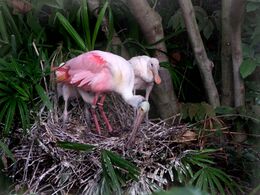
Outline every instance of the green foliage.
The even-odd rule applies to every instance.
[[[244,79],[253,73],[257,66],[260,66],[260,54],[258,53],[256,53],[255,49],[251,46],[247,44],[244,44],[243,47],[243,57],[244,59],[240,67],[240,73],[241,75]]]
[[[201,30],[203,34],[206,39],[209,39],[213,32],[215,28],[214,23],[213,23],[211,18],[203,8],[199,6],[194,6],[195,15],[198,25],[200,32]],[[170,19],[168,23],[168,28],[170,28],[170,27],[175,31],[180,31],[178,30],[184,31],[185,29],[185,25],[181,10],[180,9],[175,12],[175,13]]]
[[[41,80],[42,76],[40,67],[37,60],[33,60],[23,61],[14,59],[10,60],[5,60],[1,59],[0,62],[0,106],[4,108],[0,112],[0,121],[4,123],[5,125],[2,133],[5,135],[8,135],[15,118],[19,119],[21,121],[22,127],[24,130],[28,128],[30,118],[29,114],[31,109],[30,106],[36,103],[34,99],[38,95],[44,103],[50,108],[52,106],[49,99],[47,95],[39,84]]]
[[[188,181],[189,184],[194,186],[204,191],[208,191],[211,194],[215,194],[219,193],[224,195],[227,189],[231,194],[235,194],[235,190],[236,184],[227,174],[218,168],[215,167],[215,163],[213,160],[212,154],[218,150],[211,149],[205,149],[200,151],[195,150],[191,150],[185,151],[176,163],[175,167],[178,174],[179,181],[182,183]]]
[[[70,149],[74,150],[79,151],[89,152],[96,148],[95,146],[87,144],[76,143],[65,141],[59,141],[58,143],[57,141],[57,146],[65,149]]]
[[[167,191],[162,191],[153,193],[152,195],[207,195],[209,194],[198,189],[190,187],[174,187]]]
[[[78,12],[78,15],[80,19],[84,33],[83,39],[77,32],[77,31],[72,25],[61,13],[57,12],[56,15],[59,21],[65,29],[66,31],[76,43],[78,45],[79,49],[83,51],[87,51],[94,50],[95,48],[97,36],[104,17],[105,17],[105,14],[108,7],[108,2],[105,2],[98,15],[96,23],[94,29],[93,33],[91,34],[90,26],[90,22],[89,18],[88,9],[87,5],[86,0],[82,0],[82,4]]]
[[[123,186],[127,181],[131,179],[136,181],[140,173],[138,168],[130,162],[124,159],[118,155],[110,151],[106,150],[102,150],[101,153],[101,160],[105,184],[112,194],[116,193],[117,194],[121,194],[121,186]]]
[[[100,152],[100,160],[102,167],[102,177],[100,180],[100,186],[102,186],[100,189],[100,193],[103,194],[122,194],[122,188],[129,180],[133,180],[137,181],[140,174],[140,170],[132,163],[130,161],[126,160],[119,155],[113,152],[103,149]],[[72,142],[64,141],[59,141],[58,143],[57,141],[57,146],[66,149],[77,150],[75,151],[91,152],[99,148],[93,145]]]
[[[14,162],[15,162],[15,159],[12,153],[9,149],[8,146],[3,142],[5,141],[0,140],[0,153],[2,156],[1,152],[2,154],[2,150],[4,154],[8,157]]]
[[[205,119],[209,117],[213,117],[215,116],[215,112],[213,107],[210,105],[204,102],[200,102],[202,103],[189,103],[183,104],[181,108],[181,112],[183,119],[187,119],[187,118],[191,120],[200,121]]]
[[[166,68],[169,72],[171,76],[174,87],[178,89],[179,87],[180,89],[182,79],[183,79],[181,74],[177,69],[173,68],[172,64],[168,62],[162,62],[161,61],[160,66]]]

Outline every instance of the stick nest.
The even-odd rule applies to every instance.
[[[112,94],[106,99],[105,106],[105,110],[107,114],[114,131],[112,135],[107,132],[103,123],[102,135],[98,135],[93,124],[86,121],[85,113],[85,109],[82,102],[75,100],[71,102],[72,106],[70,113],[70,120],[65,126],[62,122],[62,108],[58,109],[58,103],[52,113],[43,111],[39,114],[40,121],[34,124],[31,128],[29,133],[21,139],[21,130],[17,130],[14,135],[17,139],[18,143],[12,149],[16,162],[9,167],[9,172],[11,172],[16,184],[16,190],[22,188],[26,189],[26,193],[34,193],[38,194],[44,192],[50,194],[65,194],[72,192],[79,194],[93,194],[97,193],[98,184],[102,176],[102,169],[100,157],[100,150],[104,149],[112,151],[122,156],[136,165],[141,171],[139,181],[131,181],[126,184],[125,188],[129,191],[144,192],[148,193],[152,191],[151,186],[147,183],[153,183],[164,188],[168,183],[164,176],[167,171],[172,177],[172,166],[180,151],[181,144],[175,142],[187,131],[187,126],[177,122],[178,115],[165,120],[157,120],[145,122],[141,125],[134,143],[130,149],[126,149],[126,144],[131,133],[131,129],[134,118],[134,112],[132,108],[124,103],[121,98],[116,95]],[[72,150],[68,150],[57,146],[58,141],[65,141],[95,145],[98,148],[90,152],[81,152]]]

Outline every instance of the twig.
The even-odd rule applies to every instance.
[[[49,94],[48,87],[47,88],[47,83],[45,75],[43,77],[45,89],[47,94]],[[39,53],[35,43],[34,40],[32,44],[37,56],[39,57]],[[43,61],[41,58],[40,63],[42,71],[43,73],[44,71]]]

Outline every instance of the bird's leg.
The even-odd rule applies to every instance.
[[[154,83],[152,83],[146,88],[146,92],[145,99],[147,102],[149,99],[150,94],[152,90]],[[149,121],[149,115],[148,117],[149,113],[147,112],[145,117],[145,121],[147,125]]]
[[[103,106],[106,96],[106,95],[103,94],[100,100],[97,104],[98,104],[99,110],[107,127],[109,132],[113,132],[111,131],[113,130],[109,121],[104,111]]]
[[[64,100],[64,104],[63,119],[63,124],[65,124],[67,122],[68,118],[68,102],[69,98],[71,95],[71,91],[69,87],[70,86],[64,85],[59,86],[61,87],[61,90],[62,96]]]
[[[68,105],[68,98],[65,99],[64,97],[64,105],[63,118],[63,123],[65,124],[67,122],[68,118],[68,113],[67,109]]]
[[[96,129],[99,135],[100,133],[101,135],[101,130],[98,120],[96,113],[96,106],[98,99],[99,95],[98,94],[96,95],[95,96],[91,106],[91,111],[92,115],[96,128]]]
[[[78,91],[83,99],[86,103],[91,103],[91,107],[90,110],[93,118],[94,124],[95,122],[96,129],[99,135],[100,133],[101,135],[101,130],[100,126],[98,122],[98,118],[96,114],[96,106],[99,96],[99,94],[96,94],[94,97],[93,94],[87,92],[80,89],[78,89]]]

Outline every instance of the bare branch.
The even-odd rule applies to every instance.
[[[187,30],[192,46],[196,59],[198,63],[198,67],[200,71],[201,77],[205,88],[209,103],[214,107],[216,107],[220,105],[219,96],[214,80],[212,74],[212,69],[214,65],[212,61],[208,59],[203,43],[199,30],[196,20],[193,6],[191,0],[179,0],[179,4],[182,11],[182,12]]]

